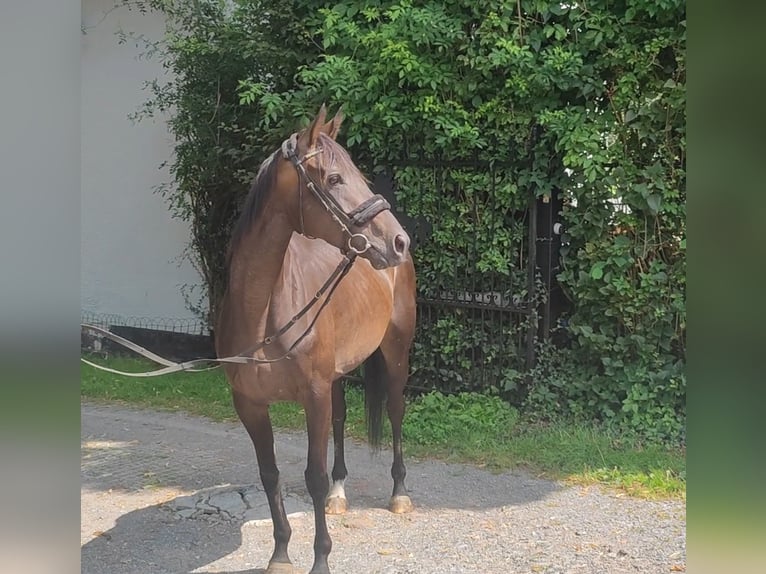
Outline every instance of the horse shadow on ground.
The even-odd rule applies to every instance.
[[[154,505],[130,511],[120,516],[108,531],[98,533],[81,548],[82,574],[199,574],[211,572],[222,574],[263,574],[273,548],[272,529],[269,512],[261,485],[253,484],[207,488]],[[416,506],[415,514],[432,515],[442,512],[475,512],[494,507],[524,505],[547,497],[559,488],[555,483],[536,479],[522,473],[494,474],[474,468],[431,461],[411,463],[413,475],[410,491]],[[345,516],[328,516],[331,533],[347,520],[356,523],[353,527],[367,529],[373,538],[375,528],[419,528],[400,515],[394,515],[385,510],[390,483],[383,477],[371,485],[365,478],[349,479],[347,483],[351,509]],[[285,491],[285,504],[293,531],[290,553],[295,565],[311,565],[314,528],[310,499],[304,488]],[[338,552],[354,552],[347,543],[334,546]]]
[[[236,554],[243,544],[241,524],[223,522],[201,521],[173,517],[162,504],[127,512],[117,519],[115,526],[107,531],[99,534],[81,547],[81,574],[188,574],[213,571],[223,574],[265,574],[264,568],[242,568],[250,560]],[[261,548],[251,548],[248,553],[256,560],[264,554],[267,558],[258,564],[265,566],[271,545]],[[219,567],[209,570],[217,562],[228,557],[232,564],[231,568]]]
[[[83,420],[82,503],[82,530],[87,536],[81,548],[82,574],[262,574],[274,547],[268,506],[259,481],[252,445],[243,430],[236,425],[210,425],[199,432],[199,422],[181,414],[146,415],[142,413],[123,414],[106,407],[90,408]],[[432,460],[407,459],[407,483],[415,508],[413,515],[394,515],[385,510],[391,493],[391,452],[386,449],[372,457],[366,445],[347,439],[346,461],[350,474],[345,485],[350,509],[347,515],[327,518],[338,555],[356,552],[359,539],[375,537],[387,528],[406,539],[409,532],[429,527],[430,519],[459,520],[461,514],[530,504],[547,498],[561,488],[557,483],[532,477],[522,470],[494,473],[473,466]],[[313,559],[314,520],[304,478],[307,441],[304,433],[279,433],[276,448],[287,510],[293,532],[289,550],[294,563],[304,569]],[[148,496],[152,487],[167,488],[167,497],[159,490]],[[93,532],[106,521],[111,527],[103,532]]]

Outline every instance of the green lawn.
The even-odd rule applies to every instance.
[[[571,423],[532,424],[497,398],[468,394],[449,397],[436,394],[413,399],[408,406],[404,429],[405,453],[414,458],[438,457],[445,460],[467,462],[499,471],[513,467],[524,467],[538,475],[576,484],[599,484],[645,498],[686,498],[685,453],[677,449],[642,444],[597,427]],[[117,402],[160,409],[179,410],[221,421],[237,421],[231,402],[228,386],[221,370],[198,373],[178,373],[152,378],[131,378],[104,372],[82,364],[81,396],[90,400]],[[358,438],[365,438],[363,396],[359,389],[351,386],[347,391],[347,435]],[[276,427],[290,429],[305,428],[301,406],[281,402],[271,407],[272,421]],[[126,358],[93,360],[122,371],[148,370],[153,368],[144,361]]]

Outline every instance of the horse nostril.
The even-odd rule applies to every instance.
[[[393,244],[395,253],[398,255],[403,255],[406,251],[408,247],[409,243],[409,238],[405,235],[399,234],[394,238],[394,242]]]

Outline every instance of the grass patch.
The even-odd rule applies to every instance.
[[[139,378],[127,377],[98,370],[82,363],[81,370],[81,396],[88,399],[124,403],[163,410],[184,411],[205,416],[218,421],[230,421],[237,420],[232,404],[229,388],[221,370],[193,373],[173,373],[157,377]],[[87,357],[93,362],[126,372],[137,372],[155,369],[158,367],[146,361],[124,357],[116,357],[106,360],[95,357]]]
[[[81,396],[90,400],[114,402],[171,411],[182,411],[207,417],[217,421],[238,421],[232,402],[229,386],[222,371],[218,369],[202,372],[173,373],[157,377],[137,378],[118,375],[98,370],[88,365],[81,364]],[[281,428],[305,428],[305,416],[300,406],[288,403],[281,403],[271,406],[270,413],[274,425]],[[158,367],[148,361],[126,357],[113,357],[106,360],[91,356],[90,361],[124,372],[138,372],[151,370]]]
[[[685,453],[681,450],[646,444],[591,425],[560,422],[545,425],[529,422],[514,409],[496,397],[470,393],[449,396],[432,393],[410,401],[404,423],[405,451],[409,457],[422,458],[434,457],[456,462],[468,462],[499,471],[513,467],[524,467],[541,476],[581,485],[597,484],[613,488],[642,498],[685,498],[686,484]],[[228,385],[221,370],[198,373],[176,373],[154,378],[131,378],[104,372],[83,364],[81,374],[81,395],[90,400],[115,402],[164,410],[183,411],[221,421],[237,421]],[[347,435],[364,440],[366,433],[362,391],[350,385],[347,389]],[[290,429],[305,429],[305,418],[301,406],[290,403],[277,403],[269,409],[275,427]],[[117,357],[97,362],[122,371],[140,371],[152,368],[148,362],[130,358]],[[385,437],[390,435],[390,428],[386,419]]]
[[[548,476],[566,481],[573,484],[600,484],[612,487],[642,498],[685,498],[686,484],[686,472],[685,453],[680,449],[673,449],[658,445],[646,445],[635,439],[628,439],[616,433],[591,425],[562,422],[546,425],[522,424],[508,446],[517,464],[527,465],[538,469]]]

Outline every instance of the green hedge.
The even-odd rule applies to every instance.
[[[456,275],[468,277],[474,289],[487,291],[505,285],[524,300],[517,255],[524,233],[517,216],[530,197],[562,193],[565,231],[560,282],[574,306],[566,328],[572,342],[567,350],[542,349],[527,404],[548,415],[574,414],[607,420],[658,438],[676,439],[682,435],[685,415],[685,4],[680,1],[595,1],[573,5],[537,0],[472,2],[468,0],[331,2],[304,1],[174,2],[157,0],[143,3],[169,14],[171,31],[159,51],[177,79],[165,87],[158,86],[148,111],[172,105],[179,150],[173,168],[176,186],[163,191],[178,215],[191,221],[195,230],[193,252],[201,263],[213,305],[221,291],[224,242],[247,183],[265,153],[314,113],[321,102],[343,106],[347,117],[341,139],[368,171],[394,167],[397,198],[410,215],[422,217],[433,225],[431,240],[416,255],[422,295],[451,286]],[[427,370],[429,353],[442,352],[453,327],[437,322],[419,338],[414,364]],[[424,165],[448,165],[439,185],[423,187]],[[466,162],[501,168],[490,186],[489,170],[465,169]],[[511,372],[495,389],[514,387],[519,377]],[[432,375],[455,387],[454,371]],[[491,353],[517,353],[512,347]]]

